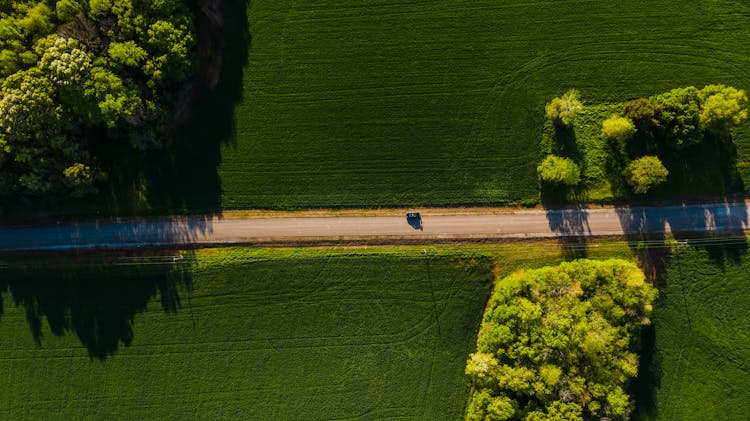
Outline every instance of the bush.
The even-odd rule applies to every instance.
[[[469,406],[469,419],[521,419],[526,415],[528,420],[577,420],[586,415],[594,419],[607,417],[628,419],[629,400],[625,390],[626,382],[637,374],[638,356],[629,350],[636,344],[641,326],[650,323],[649,318],[657,292],[645,279],[644,274],[631,262],[613,259],[608,261],[578,260],[557,266],[518,272],[500,281],[486,311],[477,339],[477,352],[471,355],[466,370],[476,390]]]
[[[700,115],[700,122],[705,127],[727,127],[739,124],[747,118],[748,113],[744,106],[748,98],[744,91],[722,85],[708,85],[701,90],[701,95],[702,105]]]
[[[579,98],[579,94],[577,90],[568,90],[562,97],[556,98],[546,105],[545,110],[547,118],[567,126],[571,124],[576,114],[583,106]]]
[[[645,156],[631,162],[625,169],[624,174],[626,181],[632,188],[635,193],[640,194],[644,194],[652,188],[664,182],[668,175],[668,171],[663,165],[659,158],[655,156]]]
[[[652,100],[660,105],[661,111],[659,118],[660,126],[664,129],[665,141],[677,150],[690,145],[700,143],[703,139],[702,125],[700,120],[701,110],[701,92],[693,86],[675,89],[663,94],[655,96]]]
[[[661,108],[659,104],[647,98],[640,98],[623,103],[623,115],[632,120],[638,130],[647,131],[659,125],[658,117],[661,111]]]
[[[539,178],[542,183],[557,185],[565,185],[572,186],[577,185],[580,181],[580,168],[571,159],[552,155],[548,155],[537,168]]]
[[[620,144],[624,144],[633,137],[636,131],[636,129],[633,123],[630,119],[616,115],[612,115],[611,117],[605,120],[602,124],[602,137],[610,141]]]

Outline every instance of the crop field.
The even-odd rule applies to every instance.
[[[750,62],[750,4],[733,1],[690,1],[658,0],[646,2],[478,0],[430,1],[379,1],[325,0],[313,3],[296,0],[259,0],[248,3],[247,16],[250,37],[242,83],[242,98],[234,110],[234,128],[223,148],[219,171],[222,208],[288,208],[326,206],[442,205],[534,202],[540,200],[535,170],[539,157],[546,102],[570,88],[578,88],[585,103],[606,105],[683,86],[721,83],[748,90],[747,68]],[[750,124],[745,123],[738,132],[740,170],[747,183],[750,171],[744,161],[750,154]]]
[[[492,283],[492,259],[450,252],[423,254],[422,248],[398,251],[364,252],[211,250],[200,252],[188,278],[167,276],[162,263],[122,261],[128,270],[92,269],[62,276],[27,272],[20,278],[5,273],[0,290],[6,289],[0,321],[0,393],[4,397],[0,410],[1,419],[191,419],[198,418],[275,419],[458,419],[462,414],[469,386],[463,372]]]
[[[723,250],[716,248],[701,249],[689,248],[679,250],[670,257],[663,279],[659,299],[655,305],[653,337],[647,341],[652,348],[643,362],[647,369],[642,369],[639,402],[639,419],[685,420],[692,419],[733,420],[750,419],[750,391],[747,386],[750,382],[750,286],[749,280],[750,264],[744,254],[744,246],[730,250],[728,259]]]

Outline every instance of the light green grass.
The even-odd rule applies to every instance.
[[[670,258],[664,274],[659,298],[655,306],[653,321],[655,336],[654,348],[646,358],[646,367],[642,368],[639,413],[641,419],[681,420],[750,420],[750,409],[747,404],[750,400],[750,340],[750,284],[748,280],[750,264],[740,248],[729,248],[740,260],[726,259],[722,249],[715,247],[705,250],[690,248],[679,249]]]
[[[257,0],[249,3],[248,14],[251,45],[244,75],[243,101],[235,108],[236,136],[223,150],[220,170],[223,208],[275,207],[496,204],[540,199],[535,170],[539,158],[545,103],[570,88],[578,88],[587,104],[607,104],[666,91],[679,86],[721,83],[748,90],[746,71],[750,66],[750,7],[737,1],[657,1],[611,2],[488,0],[417,1],[291,0]],[[742,125],[738,138],[742,175],[750,181],[746,160],[750,151],[749,124]],[[591,196],[606,198],[608,189],[602,187]]]

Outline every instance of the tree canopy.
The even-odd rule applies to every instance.
[[[568,91],[560,97],[554,98],[551,102],[546,105],[545,110],[547,118],[567,126],[571,125],[576,114],[582,109],[583,105],[579,98],[579,92],[573,89]]]
[[[634,192],[638,194],[644,194],[654,187],[665,182],[669,173],[657,156],[644,156],[630,162],[626,167],[623,174],[627,183],[631,186]]]
[[[78,197],[95,191],[94,183],[105,175],[93,152],[97,143],[126,140],[139,148],[161,146],[163,133],[169,124],[171,111],[179,98],[179,91],[192,73],[191,54],[195,37],[191,13],[183,0],[136,1],[132,0],[0,0],[0,196],[16,195],[69,194]]]
[[[622,418],[627,417],[630,402],[624,384],[637,374],[638,359],[632,348],[641,326],[648,324],[656,289],[646,282],[644,274],[632,263],[613,259],[607,261],[581,260],[564,263],[558,266],[518,272],[500,281],[486,311],[477,340],[477,352],[470,356],[465,369],[475,388],[468,409],[468,420],[576,420],[605,417]]]
[[[637,129],[642,131],[646,131],[658,126],[659,122],[658,118],[661,111],[661,105],[647,98],[640,98],[628,101],[623,104],[623,116],[632,120]]]
[[[747,118],[748,114],[745,104],[747,101],[747,96],[743,90],[739,90],[735,88],[722,85],[708,85],[701,90],[702,107],[699,118],[701,124],[705,127],[710,128],[718,126],[723,128],[735,125],[740,123]]]
[[[561,157],[554,155],[548,155],[540,164],[537,168],[538,176],[541,182],[554,185],[563,185],[572,186],[577,185],[580,181],[581,172],[579,167],[572,159]]]
[[[602,123],[602,136],[603,138],[619,144],[624,144],[635,134],[636,130],[634,123],[630,119],[617,115],[613,115]]]
[[[678,88],[656,96],[652,100],[660,104],[661,110],[659,121],[661,126],[665,132],[665,138],[675,148],[679,149],[703,141],[702,128],[700,120],[701,108],[701,91],[692,86],[682,88]]]

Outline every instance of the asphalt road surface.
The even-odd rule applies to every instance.
[[[422,213],[421,221],[407,220],[405,213],[400,216],[336,216],[258,217],[239,219],[223,219],[215,217],[188,217],[147,220],[98,221],[63,225],[12,227],[0,228],[0,251],[71,249],[106,247],[116,248],[162,246],[193,246],[223,244],[244,244],[357,241],[386,243],[489,239],[516,238],[548,238],[572,236],[608,236],[648,234],[658,234],[670,232],[717,232],[740,235],[748,227],[748,212],[744,200],[738,202],[659,207],[632,207],[591,209],[536,210],[489,213],[486,209],[479,208],[458,214],[440,214],[439,210]]]

